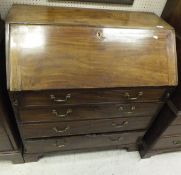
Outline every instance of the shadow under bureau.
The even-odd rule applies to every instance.
[[[6,21],[7,43],[7,81],[9,93],[24,146],[24,153],[25,161],[34,161],[39,157],[51,152],[58,151],[112,148],[125,148],[129,150],[137,150],[137,140],[142,137],[152,122],[171,92],[173,87],[177,85],[177,67],[175,47],[175,36],[173,28],[155,15],[150,13],[97,10],[72,8],[62,8],[37,6],[14,5],[10,11]]]

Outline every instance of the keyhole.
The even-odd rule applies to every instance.
[[[98,39],[102,39],[103,37],[102,38],[102,33],[101,32],[97,32],[97,37]]]

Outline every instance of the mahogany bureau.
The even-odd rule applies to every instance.
[[[174,29],[158,17],[152,13],[134,12],[125,12],[87,9],[18,5],[14,5],[10,11],[6,21],[7,53],[7,81],[9,93],[24,146],[24,155],[25,161],[34,161],[40,157],[48,153],[58,151],[97,149],[122,148],[130,150],[137,150],[137,140],[143,136],[145,132],[149,127],[171,92],[173,87],[177,85],[177,66],[175,46],[175,38]]]
[[[13,112],[9,98],[9,97],[6,86],[6,82],[5,59],[5,26],[4,21],[1,20],[1,17],[0,19],[0,160],[9,160],[13,162],[14,163],[22,163],[24,162],[21,151],[21,143],[16,124]]]

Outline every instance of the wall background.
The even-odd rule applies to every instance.
[[[111,5],[101,4],[81,2],[82,3],[66,2],[61,1],[59,2],[48,2],[48,0],[0,0],[0,12],[3,19],[5,19],[6,16],[9,9],[13,3],[18,4],[25,4],[38,5],[57,6],[76,7],[90,8],[105,9],[120,10],[137,11],[141,11],[152,12],[160,16],[167,0],[135,0],[135,1],[133,6],[117,5]]]

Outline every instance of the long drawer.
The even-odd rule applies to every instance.
[[[181,135],[181,125],[172,125],[168,127],[162,135],[163,136],[168,136],[177,135]]]
[[[97,119],[111,118],[124,117],[145,116],[155,116],[161,107],[163,103],[132,103],[130,104],[100,104],[88,105],[68,106],[54,107],[33,109],[21,109],[19,112],[19,118],[20,122],[24,123],[33,122],[37,122],[58,121],[65,121],[76,120]]]
[[[149,125],[152,119],[152,117],[135,117],[131,118],[121,118],[113,119],[95,120],[77,121],[49,123],[24,124],[20,125],[21,130],[23,135],[25,139],[32,138],[50,137],[55,136],[60,136],[77,135],[81,134],[100,133],[112,132],[121,131],[133,130],[142,129],[146,129]]]
[[[140,132],[118,133],[110,134],[88,135],[80,136],[60,137],[61,138],[41,139],[29,140],[25,141],[25,151],[28,153],[36,153],[47,152],[65,150],[81,149],[92,148],[96,148],[110,146],[119,146],[127,148],[126,147],[126,146],[131,144],[136,145],[136,142],[138,138],[143,136],[144,132],[142,131]]]
[[[26,107],[47,106],[53,106],[69,104],[85,104],[96,103],[117,102],[121,103],[130,102],[134,102],[161,101],[165,94],[166,90],[165,88],[132,88],[128,89],[122,88],[124,89],[105,89],[75,90],[66,90],[54,91],[28,92],[18,93],[17,95],[19,105],[21,108]]]
[[[179,136],[170,136],[169,138],[169,136],[161,138],[153,147],[152,149],[154,150],[159,149],[168,149],[177,148],[181,147],[181,135],[177,135]]]

